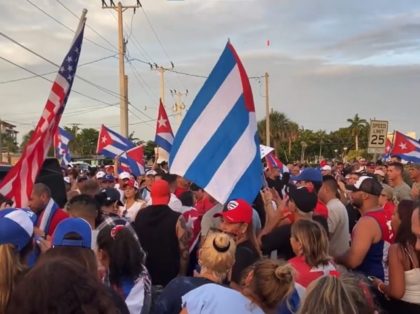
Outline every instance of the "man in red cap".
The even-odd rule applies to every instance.
[[[221,217],[220,229],[224,232],[232,235],[235,239],[237,246],[235,256],[235,263],[232,269],[231,284],[232,287],[239,286],[243,270],[258,260],[261,255],[258,246],[256,237],[252,223],[253,211],[252,207],[243,199],[230,200],[224,207],[223,211],[214,215],[216,217]]]
[[[178,275],[185,275],[187,270],[189,257],[189,234],[184,217],[181,214],[174,211],[168,206],[171,194],[168,182],[163,180],[156,180],[151,187],[151,205],[139,211],[133,224],[135,230],[142,246],[147,253],[147,257],[146,266],[149,271],[154,286],[165,286],[174,278]]]

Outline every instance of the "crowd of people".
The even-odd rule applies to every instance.
[[[67,201],[63,209],[56,203],[49,187],[41,182],[34,185],[27,209],[13,208],[13,202],[0,195],[0,313],[129,313],[133,314],[206,313],[297,313],[302,314],[343,313],[420,313],[420,164],[403,164],[397,159],[385,163],[360,160],[349,163],[323,162],[315,167],[293,164],[287,166],[289,172],[272,166],[264,168],[265,182],[252,204],[243,199],[233,199],[223,204],[218,203],[203,187],[168,172],[167,164],[156,165],[138,178],[126,171],[118,173],[116,165],[86,171],[70,167],[63,170]]]

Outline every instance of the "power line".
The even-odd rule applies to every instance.
[[[14,39],[0,31],[0,35],[11,41],[22,48],[38,57],[52,65],[58,68],[60,67],[59,65],[47,58],[43,56],[31,49],[25,46]],[[93,86],[102,91],[108,94],[117,98],[121,98],[122,97],[118,93],[92,82],[78,75],[76,75],[77,78],[92,86]],[[40,76],[38,73],[35,75]]]
[[[86,23],[86,27],[90,29],[91,30],[102,39],[107,43],[113,48],[117,50],[118,48],[111,42],[101,34],[94,29],[93,27]],[[56,0],[60,5],[72,15],[78,20],[81,18],[74,12],[66,6],[59,0]]]
[[[57,19],[41,8],[34,3],[29,0],[26,0],[27,2],[36,8],[44,14],[53,20],[57,23],[64,27],[70,31],[74,33],[76,32],[71,28]],[[117,51],[113,50],[112,50],[88,38],[85,38],[85,40],[101,48],[109,51],[114,53]]]
[[[54,81],[44,77],[33,71],[10,60],[1,56],[0,55],[0,59],[1,59],[11,64],[36,76],[51,83],[55,82]],[[115,105],[114,104],[106,102],[96,98],[80,92],[74,89],[72,89],[73,92],[80,95],[97,102],[105,104],[111,106]]]
[[[3,81],[0,81],[0,84],[5,84],[12,83],[20,81],[28,80],[33,78],[37,78],[39,76],[37,75],[30,75],[32,76],[28,76],[20,78]],[[116,56],[116,54],[112,54],[114,55],[104,57],[90,61],[83,63],[78,65],[79,68],[84,66],[99,62],[107,59],[112,58]],[[54,70],[55,71],[45,72],[47,73],[38,74],[41,76],[45,76],[56,73],[58,72]]]
[[[141,9],[145,17],[147,22],[153,33],[155,37],[162,49],[162,50],[169,61],[172,61],[167,52],[155,29],[150,20],[143,6],[141,6]]]
[[[142,11],[146,19],[146,20],[161,48],[169,62],[173,65],[173,61],[169,56],[169,55],[160,38],[157,32],[147,14],[143,6],[141,6]],[[178,75],[177,74],[177,79],[181,86],[183,86],[184,89],[187,89],[183,83]]]

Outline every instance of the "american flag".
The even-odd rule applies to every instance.
[[[85,13],[84,11],[77,30],[71,47],[64,59],[53,84],[46,104],[36,127],[30,139],[24,149],[18,162],[9,172],[0,184],[0,193],[14,200],[16,207],[26,207],[28,204],[28,198],[32,190],[34,182],[45,159],[54,136],[56,132],[68,98],[71,90],[81,50],[85,23]]]

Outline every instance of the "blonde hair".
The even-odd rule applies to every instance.
[[[199,263],[203,270],[209,271],[222,280],[223,280],[231,269],[235,262],[236,245],[234,240],[228,235],[224,233],[218,232],[212,232],[207,235],[200,249],[199,254]]]
[[[26,268],[22,264],[20,260],[20,256],[17,252],[15,246],[11,244],[1,244],[0,247],[0,309],[0,313],[5,313],[8,305],[11,294],[15,285],[16,277],[22,273]]]
[[[282,265],[278,262],[270,259],[263,259],[251,265],[252,279],[248,286],[244,287],[242,291],[244,295],[251,298],[255,298],[259,301],[258,304],[263,310],[270,311],[274,309],[293,292],[294,286],[294,270],[290,265],[286,264]]]
[[[306,296],[298,314],[309,314],[313,313],[322,314],[327,314],[331,313],[340,314],[371,314],[375,313],[375,306],[367,284],[360,278],[348,275],[343,275],[338,278],[333,276],[324,276],[313,282],[309,286],[307,290]]]
[[[327,235],[325,230],[318,222],[311,220],[302,219],[297,221],[292,225],[291,232],[292,237],[299,242],[302,246],[303,255],[307,264],[312,267],[328,264],[332,259],[328,254],[329,248],[329,243]]]

